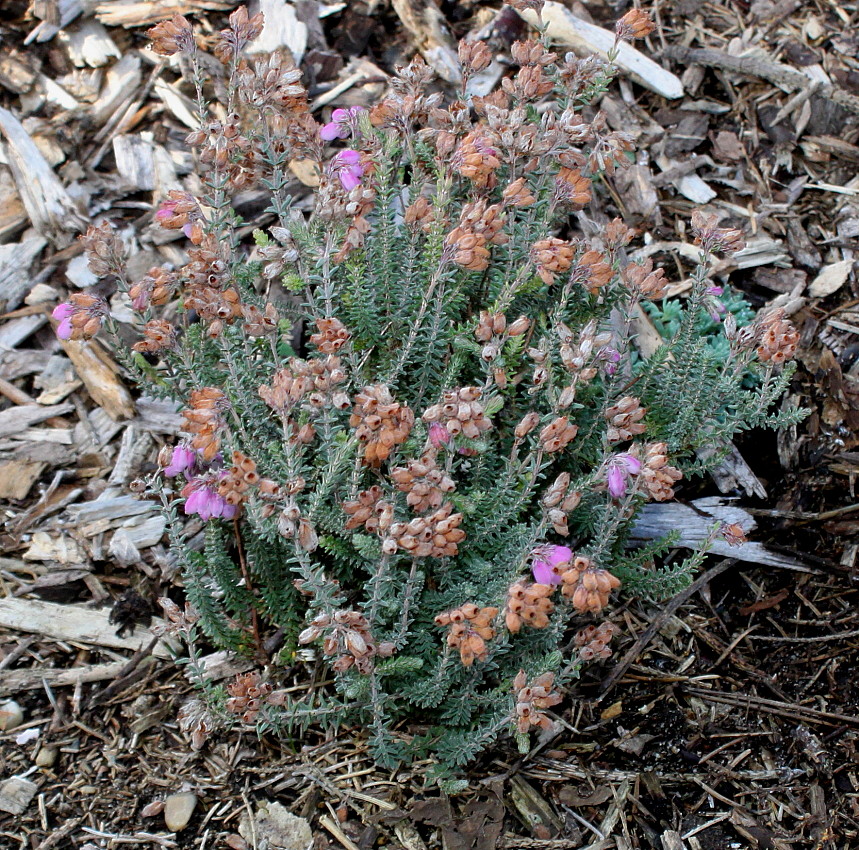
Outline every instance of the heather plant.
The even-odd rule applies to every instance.
[[[158,226],[183,231],[189,261],[179,269],[154,268],[139,281],[128,280],[120,241],[106,224],[91,228],[85,239],[93,272],[116,280],[132,301],[142,337],[122,359],[146,390],[178,401],[184,438],[162,453],[160,469],[144,486],[166,511],[171,548],[183,570],[188,609],[164,602],[173,630],[189,638],[193,668],[207,700],[182,718],[199,745],[212,724],[229,718],[269,731],[348,721],[366,725],[377,760],[386,765],[431,754],[441,778],[508,732],[527,750],[529,730],[548,728],[562,689],[588,663],[610,656],[613,627],[601,619],[619,588],[660,598],[681,588],[703,558],[703,550],[670,567],[654,567],[661,543],[636,551],[626,547],[630,527],[645,502],[670,500],[682,479],[702,474],[738,429],[792,424],[798,412],[771,413],[790,379],[797,333],[779,312],[768,312],[741,329],[730,315],[718,325],[726,350],[716,352],[700,329],[719,293],[707,276],[713,256],[739,250],[743,235],[698,212],[691,221],[700,256],[689,297],[674,309],[674,333],[649,360],[634,359],[633,320],[643,304],[661,299],[668,281],[652,261],[629,263],[624,250],[636,234],[616,218],[591,240],[575,234],[570,215],[587,207],[607,176],[629,163],[632,140],[588,107],[613,81],[612,62],[556,55],[541,38],[512,45],[517,71],[486,97],[469,95],[469,79],[488,65],[492,55],[481,41],[461,42],[462,90],[452,103],[431,88],[432,73],[419,58],[396,72],[387,95],[369,109],[336,109],[323,126],[312,117],[298,69],[277,53],[248,63],[241,50],[261,29],[262,19],[238,9],[213,49],[226,66],[221,103],[208,106],[209,84],[189,22],[177,16],[150,31],[155,52],[177,56],[197,94],[201,128],[189,137],[198,164],[202,193],[170,192],[154,213]],[[207,682],[192,644],[201,631],[212,643],[247,656],[260,666],[221,689]],[[85,338],[116,325],[102,299],[80,295],[55,310],[61,337]],[[252,183],[267,190],[271,224],[248,244],[230,198]],[[314,164],[319,181],[309,209],[294,206],[287,192],[295,160]],[[632,11],[618,24],[618,38],[649,33],[647,17]],[[311,678],[314,660],[334,682],[291,692],[278,686]],[[185,536],[183,514],[204,522],[204,545],[196,550]],[[706,462],[695,458],[699,448],[716,449]]]

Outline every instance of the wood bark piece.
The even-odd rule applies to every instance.
[[[31,669],[4,670],[0,679],[0,695],[14,694],[19,691],[43,688],[43,681],[54,687],[73,687],[80,683],[114,680],[129,663],[124,660],[96,665],[84,665],[67,668],[46,668],[42,666]]]
[[[72,234],[84,231],[87,223],[79,213],[72,199],[20,122],[10,111],[0,107],[0,134],[7,140],[3,148],[18,191],[32,224],[38,233],[45,235],[59,248],[64,248],[72,242]]]
[[[16,50],[7,49],[0,58],[0,86],[15,94],[24,94],[30,90],[36,81],[37,67],[23,54]]]
[[[259,11],[263,13],[265,20],[262,32],[246,49],[246,54],[253,55],[271,53],[284,46],[288,48],[296,65],[300,64],[306,50],[308,39],[308,26],[298,19],[294,5],[286,0],[259,0]]]
[[[6,597],[0,600],[0,627],[38,634],[50,639],[96,645],[116,649],[137,651],[141,646],[147,646],[152,639],[150,629],[138,625],[131,634],[121,637],[117,635],[117,625],[109,622],[110,609],[95,609],[85,605],[63,605],[37,600]],[[165,659],[173,657],[166,643],[162,640],[151,650],[154,656]],[[154,618],[155,623],[163,624],[161,620]]]
[[[75,407],[67,402],[59,405],[45,406],[36,404],[30,405],[20,405],[0,412],[0,438],[9,436],[20,432],[29,426],[72,411]]]
[[[50,6],[50,14],[46,15],[37,14],[34,9],[34,16],[43,19],[26,38],[25,45],[35,41],[40,43],[52,39],[61,29],[69,24],[77,17],[84,12],[84,5],[83,0],[59,0]]]
[[[461,74],[456,45],[447,28],[445,19],[435,0],[392,0],[392,4],[402,23],[415,39],[417,47],[430,66],[447,82],[457,85],[461,83]]]
[[[240,4],[233,0],[136,0],[124,0],[120,3],[115,0],[102,0],[95,7],[95,15],[100,22],[109,26],[119,26],[130,28],[154,25],[176,13],[192,16],[203,11],[232,11]]]
[[[853,266],[853,260],[847,259],[824,266],[809,286],[808,293],[811,297],[825,297],[832,294],[842,287],[848,278]]]
[[[87,66],[94,68],[106,65],[114,58],[118,59],[123,56],[103,25],[93,20],[87,20],[70,32],[63,31],[60,38],[66,45],[70,58],[75,66],[79,68]]]
[[[50,536],[46,531],[38,531],[33,534],[30,546],[23,556],[25,561],[45,561],[58,563],[66,566],[71,565],[87,565],[87,560],[83,550],[76,540],[67,535]]]
[[[98,100],[93,106],[89,114],[95,124],[103,124],[111,118],[121,105],[130,102],[141,82],[142,76],[140,56],[135,52],[129,51],[114,65],[107,70],[105,77],[105,82]],[[96,140],[101,140],[97,135]]]
[[[690,48],[679,45],[673,45],[666,48],[663,55],[678,62],[686,64],[696,64],[716,68],[740,75],[765,79],[787,91],[795,91],[812,85],[813,81],[805,74],[789,66],[751,56],[734,56],[723,51],[709,48]],[[859,115],[859,97],[853,95],[841,88],[830,83],[821,83],[818,89],[819,95]]]
[[[29,273],[30,267],[47,243],[46,239],[36,236],[17,243],[0,245],[0,309],[7,311],[13,310],[20,305],[33,286],[33,280]]]
[[[84,525],[94,521],[104,519],[112,521],[117,519],[149,513],[157,509],[156,505],[152,502],[138,499],[130,495],[112,496],[103,494],[100,498],[79,504],[70,505],[67,511],[73,521],[80,525]]]
[[[13,814],[23,814],[38,790],[38,786],[29,780],[14,775],[0,783],[0,810]]]
[[[39,479],[48,465],[43,462],[20,460],[11,460],[0,464],[0,499],[22,500],[26,497],[34,483]]]
[[[134,407],[131,395],[117,374],[117,367],[104,352],[91,341],[60,340],[63,349],[74,365],[76,371],[95,402],[115,421],[134,417]]]
[[[43,313],[32,315],[23,316],[7,321],[0,329],[0,349],[16,347],[47,322],[47,316]]]
[[[615,33],[581,20],[560,3],[553,0],[547,0],[542,11],[543,22],[549,26],[547,32],[550,39],[568,46],[579,55],[587,56],[595,53],[605,58],[615,43]],[[675,99],[684,96],[683,85],[678,77],[641,53],[627,42],[620,42],[616,65],[636,82],[668,99]],[[525,9],[519,13],[533,27],[539,23],[534,10]]]
[[[151,132],[132,135],[118,135],[113,140],[113,148],[117,169],[124,182],[137,190],[155,191],[157,197],[165,196],[169,190],[181,188],[172,159],[167,151],[161,146],[154,143]]]
[[[706,497],[692,501],[691,505],[674,502],[652,503],[645,505],[631,531],[630,542],[634,544],[659,539],[674,531],[679,532],[679,539],[676,545],[684,548],[695,549],[707,538],[714,523],[739,524],[746,533],[756,527],[755,521],[748,512],[719,497]],[[716,540],[708,551],[712,553],[738,560],[802,572],[815,572],[797,559],[769,551],[761,543],[749,542],[733,548],[725,540]]]

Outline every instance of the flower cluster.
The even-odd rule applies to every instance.
[[[488,648],[486,642],[494,638],[496,633],[493,622],[499,611],[497,607],[479,607],[473,603],[466,603],[458,608],[440,614],[435,617],[435,623],[440,626],[449,628],[447,636],[447,646],[458,649],[463,666],[470,667],[476,661],[485,661],[488,657]]]
[[[609,645],[615,633],[615,627],[607,620],[598,626],[590,625],[579,631],[575,637],[575,644],[578,649],[579,658],[583,661],[604,660],[612,655],[612,651]]]
[[[324,635],[323,651],[326,656],[337,656],[332,663],[332,669],[338,672],[344,672],[353,667],[359,672],[365,674],[371,673],[374,667],[376,657],[387,658],[394,653],[394,645],[389,642],[376,643],[370,630],[369,624],[364,614],[351,610],[340,610],[330,614],[319,614],[312,621],[309,627],[302,631],[298,638],[299,644],[309,644]]]
[[[97,296],[85,293],[75,293],[70,296],[68,301],[60,304],[52,311],[52,317],[59,322],[56,329],[57,336],[63,340],[87,340],[95,336],[100,330],[105,317],[109,315],[108,306],[104,300]]]
[[[258,672],[253,671],[248,673],[237,674],[233,682],[227,685],[228,698],[225,705],[227,711],[233,714],[240,715],[243,723],[253,723],[262,707],[267,701],[273,690],[272,684],[263,682]]]
[[[467,438],[476,439],[483,433],[491,429],[492,424],[486,416],[480,400],[482,393],[481,387],[467,386],[456,390],[445,392],[441,402],[428,407],[422,417],[424,422],[440,424],[451,435],[456,436],[460,434]]]
[[[560,703],[562,698],[559,694],[553,691],[554,679],[554,673],[544,673],[537,677],[529,684],[526,673],[520,670],[513,682],[513,688],[515,703],[515,720],[517,731],[521,734],[526,734],[535,726],[545,730],[551,728],[552,724],[550,718],[545,714],[544,710]]]

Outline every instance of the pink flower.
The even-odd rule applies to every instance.
[[[320,130],[320,137],[326,141],[332,141],[336,139],[346,139],[350,134],[351,128],[353,125],[353,118],[363,111],[360,107],[352,107],[348,109],[339,108],[332,111],[331,122],[324,125]]]
[[[539,546],[533,551],[532,573],[536,582],[549,585],[558,585],[562,582],[558,567],[572,560],[574,553],[570,548],[562,545],[550,545]]]
[[[345,190],[350,191],[360,185],[361,179],[364,173],[364,167],[360,161],[360,152],[348,149],[340,152],[332,161],[331,167],[333,172],[338,175]]]
[[[607,346],[599,350],[597,355],[597,359],[603,362],[603,370],[608,375],[614,375],[617,369],[617,364],[621,358],[621,354],[615,349]]]
[[[72,331],[71,318],[76,310],[70,302],[64,302],[56,306],[52,312],[52,317],[60,322],[56,330],[58,338],[64,340],[70,339]]]
[[[452,441],[453,437],[444,425],[435,421],[429,428],[429,439],[434,448],[439,448],[443,445],[447,445]]]
[[[615,456],[607,462],[606,478],[609,494],[615,499],[619,499],[625,496],[629,476],[638,474],[642,465],[637,458],[626,452]]]
[[[210,479],[197,478],[192,480],[182,489],[182,494],[185,498],[184,511],[185,515],[198,514],[203,521],[207,521],[212,518],[232,519],[236,515],[237,507],[228,503],[217,491],[217,482]]]
[[[160,222],[170,219],[174,216],[177,205],[177,201],[168,200],[163,202],[155,214],[155,219]]]
[[[173,450],[170,463],[164,470],[164,474],[169,477],[174,477],[189,470],[193,470],[197,456],[194,450],[182,445],[177,445]]]
[[[101,327],[103,319],[109,314],[108,304],[99,296],[88,293],[75,293],[70,296],[68,301],[57,305],[52,312],[52,317],[59,322],[56,331],[58,337],[63,340],[87,340],[96,335]]]

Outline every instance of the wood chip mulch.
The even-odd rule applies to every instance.
[[[377,770],[354,729],[327,738],[312,730],[301,741],[218,732],[195,751],[176,716],[196,693],[148,627],[157,599],[179,583],[158,515],[126,489],[178,430],[176,410],[133,392],[106,346],[61,344],[50,327],[49,310],[69,293],[94,284],[75,235],[105,216],[120,228],[132,254],[132,277],[155,265],[184,263],[183,243],[153,225],[154,207],[170,188],[196,188],[184,137],[193,126],[193,107],[178,67],[146,50],[145,29],[175,11],[193,16],[205,41],[224,26],[232,0],[3,0],[0,9],[0,495],[4,503],[0,566],[0,725],[13,699],[24,712],[19,726],[0,735],[0,848],[21,849],[287,847],[308,823],[314,848],[474,848],[716,850],[848,850],[859,847],[859,511],[854,487],[859,468],[859,292],[854,269],[859,231],[859,7],[835,0],[708,3],[674,0],[654,6],[660,30],[639,49],[656,64],[639,64],[600,102],[611,126],[635,134],[639,149],[635,164],[609,181],[602,208],[581,215],[576,225],[588,233],[589,215],[621,214],[647,237],[639,251],[671,266],[682,283],[691,269],[685,236],[691,211],[707,205],[750,234],[749,248],[723,271],[753,305],[781,304],[801,330],[800,366],[789,401],[812,408],[812,415],[792,433],[743,435],[728,472],[693,495],[736,496],[759,525],[752,539],[785,556],[777,566],[713,558],[692,587],[668,604],[629,600],[611,614],[620,636],[608,661],[591,669],[558,713],[558,732],[523,757],[503,742],[470,769],[468,789],[449,798],[424,782],[426,764],[391,773]],[[384,90],[386,74],[421,48],[438,62],[457,36],[489,33],[503,73],[511,41],[525,33],[523,21],[495,2],[260,1],[273,21],[272,42],[300,58],[320,118],[332,106],[367,105]],[[162,802],[186,791],[197,800],[187,827],[168,830]],[[626,5],[571,2],[570,12],[608,29]],[[261,194],[252,190],[236,201],[250,228],[266,225]],[[108,287],[114,313],[130,330],[128,306]],[[294,193],[300,198],[312,180],[296,163]],[[677,79],[682,97],[657,95]],[[234,671],[234,659],[208,659]]]

